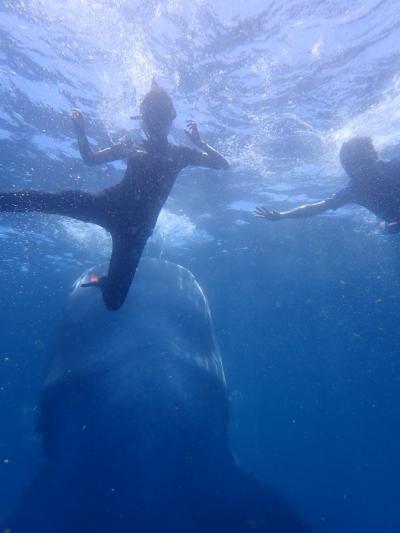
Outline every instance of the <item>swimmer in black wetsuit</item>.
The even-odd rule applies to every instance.
[[[107,276],[93,279],[88,285],[101,288],[105,305],[111,310],[119,310],[126,297],[147,240],[153,232],[159,214],[175,182],[178,173],[187,166],[201,166],[216,169],[226,169],[230,166],[221,154],[202,141],[194,121],[188,121],[187,136],[200,150],[170,144],[167,138],[176,113],[172,100],[165,91],[153,82],[150,92],[145,95],[140,107],[140,116],[142,127],[147,137],[141,145],[135,147],[127,143],[115,145],[93,153],[86,136],[82,114],[76,108],[72,113],[72,119],[77,131],[80,152],[84,161],[90,165],[102,164],[116,160],[127,159],[127,170],[121,182],[96,194],[82,191],[71,190],[55,193],[27,190],[0,193],[0,212],[27,212],[32,211],[66,216],[99,225],[109,231],[112,237],[112,253]]]
[[[278,220],[288,218],[299,218],[317,215],[331,209],[335,210],[349,203],[354,203],[365,207],[385,222],[386,230],[391,233],[397,233],[400,229],[400,160],[383,161],[379,159],[371,139],[367,137],[354,137],[343,144],[340,153],[340,161],[350,180],[349,184],[331,197],[319,202],[304,205],[284,212],[280,212],[262,207],[257,207],[255,213],[257,217],[273,220]]]

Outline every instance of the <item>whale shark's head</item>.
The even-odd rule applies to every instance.
[[[143,259],[126,302],[118,313],[111,313],[105,307],[98,289],[80,287],[93,272],[86,272],[75,284],[67,305],[64,320],[57,339],[46,383],[40,427],[45,436],[46,447],[49,453],[66,453],[70,440],[86,438],[91,429],[98,435],[110,435],[110,421],[117,421],[117,427],[113,429],[132,451],[136,446],[136,454],[142,454],[141,445],[149,449],[162,438],[166,453],[167,445],[176,446],[176,435],[186,434],[191,455],[202,447],[227,445],[228,409],[224,374],[219,350],[216,342],[208,303],[198,283],[189,271],[178,265],[156,259]],[[101,401],[101,417],[96,415]],[[101,273],[101,267],[95,267],[96,273]]]

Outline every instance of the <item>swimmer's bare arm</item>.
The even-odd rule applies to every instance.
[[[266,207],[256,207],[255,211],[254,213],[256,217],[267,219],[273,221],[288,218],[304,218],[313,216],[321,214],[333,208],[329,200],[324,200],[322,201],[305,205],[286,211],[279,212],[279,211],[267,209]]]
[[[98,151],[93,151],[86,136],[84,120],[82,113],[79,109],[73,109],[71,113],[71,118],[75,127],[77,135],[79,148],[82,159],[87,165],[91,166],[128,158],[132,152],[132,148],[127,144],[117,144],[105,149]]]
[[[187,129],[184,130],[186,134],[194,145],[201,149],[202,152],[199,152],[199,160],[194,162],[200,166],[204,166],[215,169],[228,169],[230,166],[229,162],[216,150],[202,140],[198,130],[196,122],[193,120],[187,120]]]

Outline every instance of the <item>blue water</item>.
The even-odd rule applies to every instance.
[[[231,448],[243,467],[286,497],[317,532],[400,532],[400,446],[399,383],[400,237],[384,235],[375,217],[361,208],[352,206],[314,219],[269,223],[252,218],[253,207],[262,203],[278,210],[327,196],[347,182],[336,155],[343,140],[355,134],[371,135],[383,158],[400,157],[400,87],[398,46],[400,19],[397,3],[389,0],[279,1],[172,0],[144,2],[124,0],[33,0],[26,2],[16,0],[0,4],[0,189],[32,187],[48,190],[75,188],[98,190],[119,181],[124,170],[122,163],[87,169],[80,159],[68,113],[71,107],[80,107],[87,118],[89,136],[100,148],[126,136],[139,137],[130,120],[154,75],[172,94],[178,113],[171,139],[186,143],[182,129],[188,116],[196,119],[204,139],[221,150],[232,163],[230,172],[187,169],[180,175],[144,254],[180,263],[194,273],[208,298],[224,364],[231,410],[230,434]],[[73,282],[84,270],[107,259],[110,249],[107,235],[95,227],[55,217],[2,215],[0,221],[1,340],[0,345],[0,523],[42,466],[41,440],[35,429],[40,393],[66,300]]]

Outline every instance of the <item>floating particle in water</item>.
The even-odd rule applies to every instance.
[[[11,464],[11,460],[8,458],[4,458],[3,461],[3,463],[7,465],[10,464]]]
[[[45,347],[44,343],[41,339],[37,339],[34,341],[34,345],[39,348],[42,349]]]

